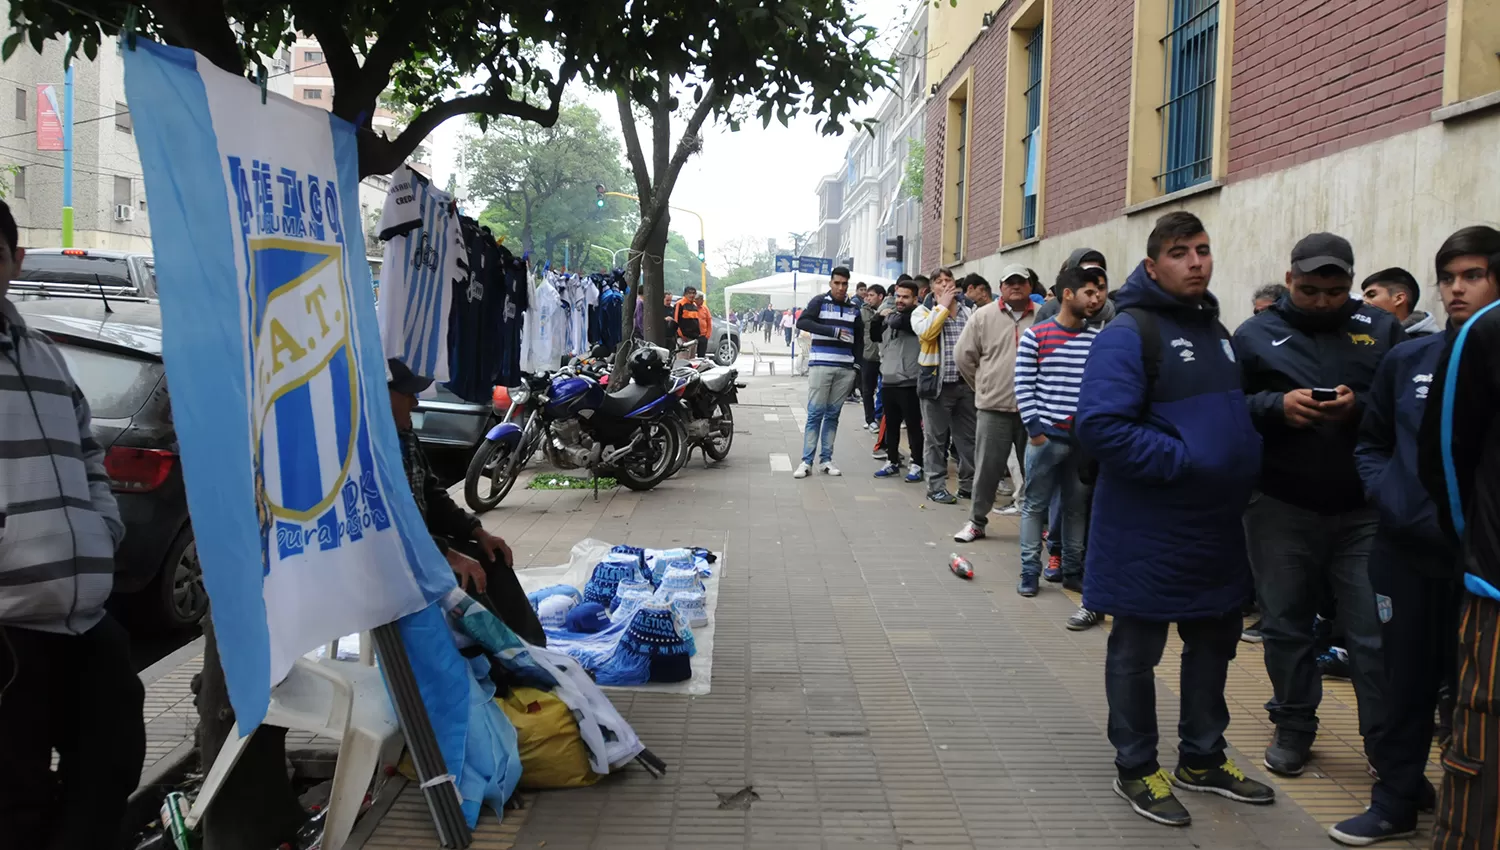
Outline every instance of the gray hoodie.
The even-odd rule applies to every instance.
[[[1432,314],[1424,311],[1413,311],[1403,322],[1403,328],[1412,338],[1440,333],[1443,329]]]
[[[871,332],[880,344],[881,377],[885,385],[893,387],[916,386],[920,372],[919,358],[921,341],[911,327],[912,310],[896,311],[878,319]],[[881,309],[888,306],[895,310],[894,299],[888,299]]]

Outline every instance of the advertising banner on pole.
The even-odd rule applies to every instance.
[[[62,111],[56,86],[49,84],[39,84],[37,88],[37,124],[36,135],[37,151],[64,151],[64,136],[62,120]]]
[[[406,478],[390,406],[358,202],[355,127],[323,110],[303,107],[217,68],[193,52],[141,40],[125,54],[126,86],[152,212],[153,244],[161,298],[164,355],[191,514],[229,693],[243,733],[263,719],[272,685],[282,680],[298,657],[329,640],[424,612],[456,583],[428,533]],[[459,703],[468,698],[467,682],[452,683]]]

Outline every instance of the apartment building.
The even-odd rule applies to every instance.
[[[133,122],[125,94],[124,63],[116,38],[106,37],[92,62],[80,53],[74,60],[73,181],[74,243],[77,247],[151,252],[149,211]],[[48,41],[40,54],[24,43],[0,67],[0,91],[7,91],[0,114],[0,176],[9,185],[4,197],[16,220],[22,245],[33,247],[57,247],[62,240],[63,151],[51,149],[64,116],[66,42]],[[289,52],[268,60],[268,90],[290,96],[292,79],[286,74]],[[48,125],[39,138],[38,129],[43,122]]]
[[[818,182],[820,223],[806,253],[850,264],[854,272],[893,278],[916,267],[922,241],[921,194],[906,181],[906,165],[913,149],[920,150],[926,122],[925,84],[928,4],[919,4],[905,23],[893,57],[897,70],[895,87],[882,98],[874,116],[873,132],[853,132],[841,168]],[[886,241],[899,236],[904,240],[902,261],[887,257]]]
[[[1443,238],[1462,225],[1500,222],[1500,0],[992,0],[978,3],[938,4],[929,10],[922,263],[995,277],[1004,264],[1023,262],[1049,281],[1071,249],[1088,245],[1106,253],[1116,286],[1143,256],[1145,239],[1157,217],[1172,209],[1188,209],[1204,220],[1215,245],[1214,289],[1230,325],[1249,314],[1252,289],[1283,277],[1291,244],[1307,232],[1329,230],[1349,238],[1355,248],[1359,272],[1403,265],[1425,283],[1433,282],[1432,256]],[[1427,287],[1422,306],[1436,307],[1434,288]]]

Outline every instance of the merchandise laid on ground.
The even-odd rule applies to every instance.
[[[710,692],[714,638],[714,614],[718,599],[719,576],[724,566],[722,557],[701,548],[643,549],[585,539],[574,547],[570,563],[559,567],[527,569],[518,574],[546,632],[549,649],[563,652],[576,659],[602,686],[638,688],[656,692],[702,695]]]

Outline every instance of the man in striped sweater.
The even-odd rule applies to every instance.
[[[118,845],[129,794],[136,789],[144,759],[143,690],[132,664],[125,630],[103,609],[112,588],[115,549],[125,533],[104,466],[104,448],[92,437],[90,410],[59,349],[41,334],[28,328],[5,294],[23,262],[16,224],[7,206],[0,201],[0,847],[104,848]],[[53,749],[63,756],[57,774],[50,769]]]
[[[1059,273],[1057,288],[1060,304],[1057,315],[1025,330],[1019,343],[1015,369],[1015,392],[1018,408],[1030,439],[1025,460],[1025,495],[1022,506],[1020,596],[1033,597],[1040,591],[1042,518],[1055,492],[1062,496],[1062,572],[1064,588],[1082,592],[1086,491],[1078,475],[1078,460],[1072,430],[1084,368],[1097,329],[1085,324],[1101,307],[1106,297],[1101,272],[1092,268],[1070,267]]]
[[[805,478],[809,474],[821,441],[820,467],[825,474],[837,476],[842,474],[831,460],[841,408],[854,389],[857,373],[856,352],[862,351],[863,331],[858,302],[848,297],[849,270],[841,266],[832,270],[829,292],[814,296],[796,322],[797,330],[811,334],[808,376],[808,401],[802,461],[794,472],[794,478]]]

